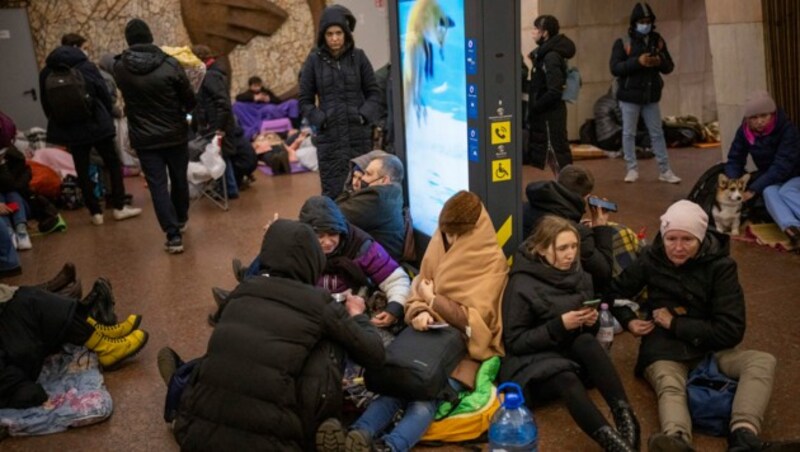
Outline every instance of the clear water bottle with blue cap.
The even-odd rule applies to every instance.
[[[533,452],[538,451],[538,431],[532,415],[525,405],[522,390],[518,384],[511,382],[501,384],[497,389],[498,397],[505,392],[501,406],[493,416],[489,429],[489,451],[498,452],[516,452],[520,451]]]

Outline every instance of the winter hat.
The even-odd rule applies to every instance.
[[[449,234],[461,235],[468,232],[474,228],[479,218],[481,212],[482,206],[480,198],[473,193],[462,190],[447,200],[443,207],[439,217],[439,227],[442,232]]]
[[[660,230],[662,237],[668,232],[674,230],[679,230],[687,232],[695,236],[698,240],[703,241],[708,227],[708,214],[697,204],[687,200],[680,200],[670,206],[667,210],[661,217],[661,221]]]
[[[0,111],[0,150],[9,147],[13,143],[16,136],[16,127],[14,121],[8,116]]]
[[[540,30],[547,31],[550,38],[554,37],[559,34],[560,28],[559,22],[557,18],[551,15],[541,15],[535,19],[533,25]]]
[[[645,2],[637,2],[633,9],[632,14],[631,12],[630,22],[632,25],[644,18],[650,18],[654,24],[656,20],[656,17],[651,7]]]
[[[750,94],[750,95],[744,105],[743,110],[743,114],[744,118],[748,118],[754,116],[765,113],[771,113],[775,112],[777,108],[775,102],[769,94],[769,93],[763,90],[759,90]]]
[[[125,28],[125,37],[128,44],[130,46],[138,44],[153,44],[153,37],[150,29],[146,22],[135,17],[128,22]]]
[[[326,196],[312,196],[302,205],[299,215],[299,221],[306,224],[310,225],[316,233],[331,233],[346,234],[349,230],[347,221],[336,203],[330,198]]]

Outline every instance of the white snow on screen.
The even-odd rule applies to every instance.
[[[432,93],[437,94],[443,93],[447,91],[448,87],[448,83],[444,81],[444,83],[431,89]]]

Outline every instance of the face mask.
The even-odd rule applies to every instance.
[[[636,31],[641,34],[644,35],[649,34],[652,28],[652,24],[636,24]]]

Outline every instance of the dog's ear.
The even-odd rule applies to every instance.
[[[745,173],[740,179],[743,188],[747,186],[747,182],[748,183],[751,176],[751,174],[749,173]]]
[[[723,188],[723,189],[727,187],[729,180],[727,176],[723,173],[720,173],[718,177],[718,184],[719,188]]]

